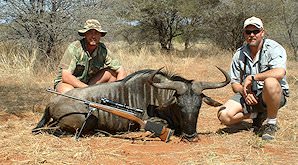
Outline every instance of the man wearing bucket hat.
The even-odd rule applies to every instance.
[[[260,18],[251,17],[245,20],[243,28],[243,33],[246,43],[236,51],[233,57],[230,69],[231,83],[232,88],[235,93],[235,95],[222,106],[219,109],[218,114],[218,118],[224,125],[233,125],[245,119],[253,119],[253,126],[255,133],[262,137],[263,140],[271,140],[275,138],[275,133],[278,129],[277,124],[277,117],[278,109],[285,105],[286,101],[286,97],[289,93],[289,87],[285,77],[286,73],[286,59],[287,57],[285,49],[278,43],[270,39],[265,39],[265,34],[263,24]]]
[[[122,79],[127,75],[124,69],[120,64],[118,60],[112,59],[109,52],[104,44],[100,41],[101,37],[105,36],[107,32],[103,30],[98,20],[90,19],[86,21],[83,29],[78,30],[78,34],[83,37],[81,40],[75,41],[70,44],[67,48],[60,62],[59,68],[59,72],[57,77],[54,81],[54,86],[57,91],[63,93],[70,90],[74,88],[79,88],[86,87],[97,83],[110,82]]]

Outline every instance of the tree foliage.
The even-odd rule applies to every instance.
[[[262,19],[268,36],[290,45],[294,53],[297,60],[297,34],[298,2],[294,0],[186,0],[108,0],[39,0],[0,0],[0,15],[1,41],[8,40],[24,41],[25,44],[33,43],[38,45],[39,49],[47,55],[50,55],[56,45],[71,41],[78,36],[77,31],[82,25],[86,19],[93,18],[100,20],[103,28],[109,32],[105,39],[112,40],[120,39],[119,36],[130,44],[150,44],[158,42],[161,48],[167,51],[173,49],[173,40],[184,42],[185,49],[190,47],[192,43],[205,39],[212,42],[225,49],[234,50],[241,46],[244,40],[242,34],[243,22],[247,17],[256,16]]]
[[[1,40],[25,40],[25,43],[31,43],[33,42],[38,44],[38,48],[47,55],[51,55],[52,50],[55,46],[67,41],[69,39],[74,37],[78,28],[81,28],[85,20],[89,18],[95,18],[100,20],[104,20],[105,23],[111,25],[105,20],[110,20],[110,14],[106,14],[109,8],[109,5],[114,1],[109,1],[109,3],[105,3],[104,0],[86,0],[82,1],[78,0],[71,0],[67,1],[59,0],[8,0],[5,2],[1,2],[4,8],[1,14],[6,21],[9,28],[9,35],[4,35]],[[106,10],[99,10],[104,9]]]
[[[191,42],[195,42],[197,40],[201,38],[205,38],[205,35],[204,35],[206,31],[209,27],[209,19],[208,17],[209,11],[216,7],[219,3],[221,1],[217,0],[199,0],[201,1],[193,0],[185,1],[181,0],[179,3],[184,5],[179,5],[179,10],[182,16],[183,20],[182,22],[183,26],[183,33],[181,37],[184,43],[185,49],[189,48]]]
[[[126,13],[123,18],[128,22],[136,21],[129,27],[132,27],[128,29],[134,29],[138,31],[136,31],[140,36],[137,38],[142,38],[146,42],[155,41],[157,40],[160,44],[162,49],[168,50],[172,49],[172,42],[174,38],[182,34],[181,24],[182,18],[179,14],[178,8],[177,0],[157,0],[153,1],[139,0],[135,0],[131,1],[126,1],[128,6],[132,6],[136,10],[131,10],[131,12]]]
[[[234,10],[236,9],[232,6],[227,4],[221,4],[215,8],[210,11],[211,12],[208,17],[210,21],[209,21],[208,25],[209,29],[208,38],[221,47],[225,49],[235,50],[236,49],[243,44],[243,37],[242,33],[243,23],[244,19],[247,17],[243,11],[241,10],[242,11]]]
[[[288,41],[291,46],[292,47],[295,60],[298,61],[298,2],[296,1],[295,1],[292,3],[289,2],[289,0],[281,0],[282,5],[281,6],[282,8],[281,13],[282,23],[285,27],[286,31],[285,29],[286,36],[288,39]]]
[[[10,29],[9,31],[10,35],[4,37],[9,40],[19,40],[30,39],[26,41],[38,43],[40,49],[48,54],[50,54],[54,46],[62,41],[66,36],[68,30],[71,30],[71,26],[73,19],[70,13],[73,13],[69,9],[71,5],[68,1],[48,0],[25,0],[21,1],[15,0],[7,0],[5,6],[5,10],[3,10],[3,15],[5,15]]]
[[[125,31],[129,31],[134,32],[139,35],[133,37],[137,37],[145,42],[158,41],[162,49],[169,50],[173,49],[172,43],[174,38],[180,37],[185,44],[185,48],[188,48],[190,42],[196,40],[199,35],[205,21],[204,12],[219,2],[218,0],[214,0],[210,1],[204,0],[196,1],[198,0],[190,0],[186,1],[180,0],[156,0],[152,1],[140,0],[135,0],[131,1],[126,1],[126,6],[130,8],[129,12],[121,12],[120,17],[121,17],[129,22],[133,21],[136,23],[133,25],[128,27]],[[125,35],[125,39],[129,39],[129,35]],[[126,11],[129,9],[122,9]]]

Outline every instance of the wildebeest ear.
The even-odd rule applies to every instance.
[[[201,96],[202,94],[203,101],[207,104],[211,106],[217,107],[222,105],[222,103],[217,102],[219,101],[214,100],[211,98],[202,93]]]

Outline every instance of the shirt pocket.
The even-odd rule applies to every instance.
[[[260,68],[259,73],[260,73],[264,72],[270,69],[270,65],[268,64],[261,64],[259,70]]]
[[[85,69],[85,66],[83,65],[78,64],[75,69],[73,73],[73,74],[75,77],[79,77],[82,76],[83,73]]]

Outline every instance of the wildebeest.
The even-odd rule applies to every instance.
[[[230,82],[230,77],[223,69],[217,68],[225,75],[225,81],[221,82],[197,82],[193,80],[188,80],[180,76],[168,74],[159,70],[141,70],[129,75],[125,79],[115,82],[98,84],[84,88],[77,88],[67,92],[66,94],[72,96],[87,100],[96,101],[103,97],[107,98],[116,102],[124,104],[131,107],[145,110],[145,113],[140,117],[144,120],[151,120],[158,121],[159,119],[170,128],[175,130],[175,135],[179,135],[191,141],[197,138],[197,121],[202,101],[213,106],[222,105],[202,93],[202,90],[219,88],[223,87]],[[47,106],[41,120],[33,131],[34,132],[47,125],[56,126],[65,131],[75,133],[82,125],[88,112],[87,105],[81,102],[58,95],[51,100]],[[108,113],[100,110],[94,111],[88,119],[84,128],[83,133],[89,133],[96,129],[105,131],[113,134],[118,132],[135,131],[139,129],[139,125],[128,120]]]

